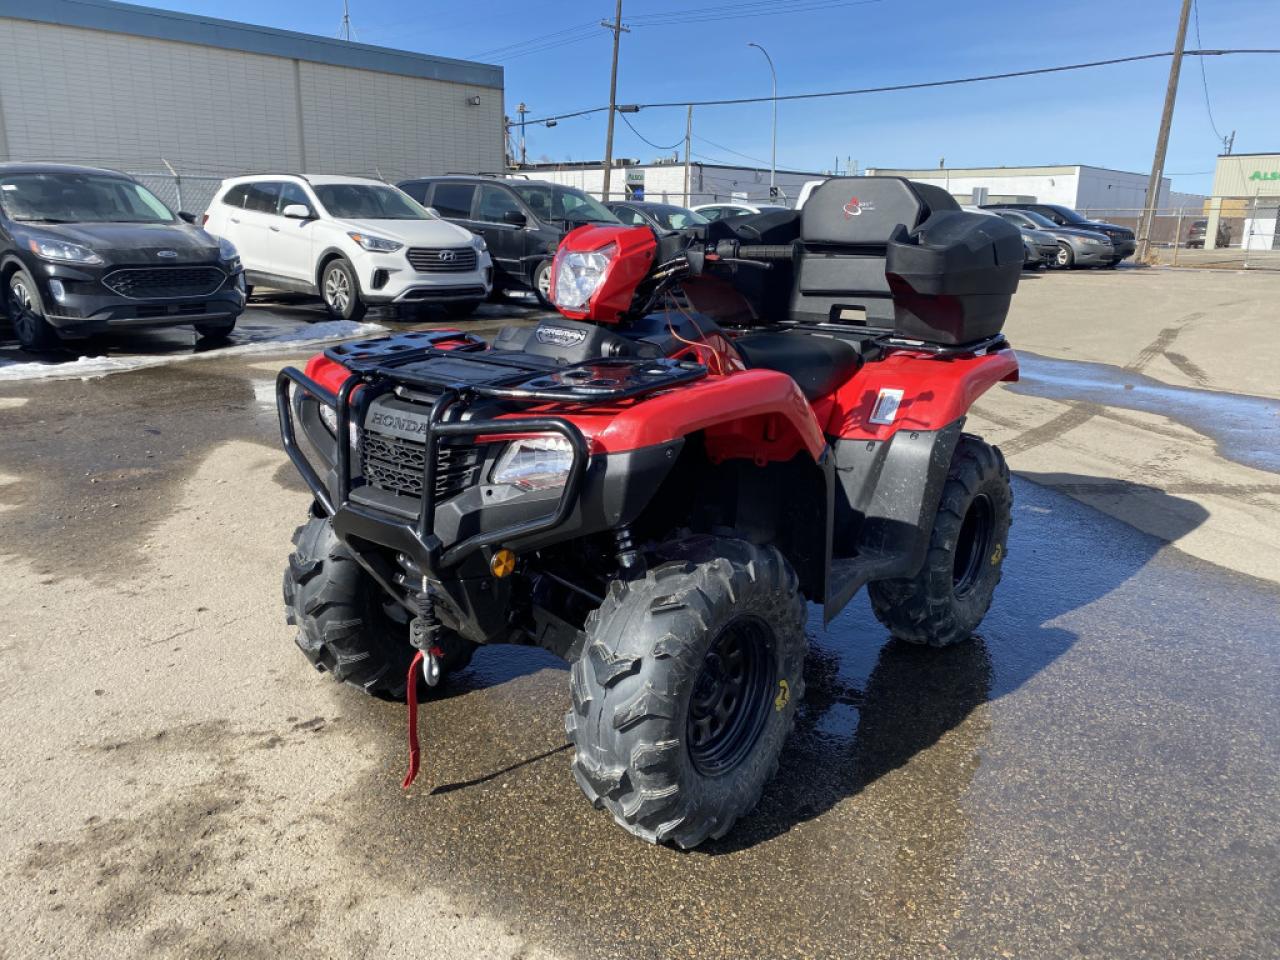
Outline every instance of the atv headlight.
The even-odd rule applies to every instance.
[[[506,484],[515,486],[526,491],[544,490],[564,485],[573,462],[572,448],[566,439],[556,436],[531,436],[513,440],[500,457],[492,472],[490,482],[495,485]]]
[[[403,246],[401,242],[356,232],[348,232],[349,237],[365,250],[371,252],[394,252]]]
[[[76,244],[50,238],[33,237],[28,240],[29,249],[44,260],[97,265],[103,263],[102,257],[89,248]]]
[[[318,402],[319,415],[322,422],[330,434],[336,439],[338,428],[338,419],[336,409],[324,403]],[[357,427],[355,421],[350,421],[348,434],[349,444],[353,451],[358,449],[359,445]]]
[[[587,252],[565,252],[558,259],[553,295],[553,299],[557,306],[573,309],[583,308],[599,288],[607,272],[609,264],[616,252],[616,245],[611,244],[597,251]]]

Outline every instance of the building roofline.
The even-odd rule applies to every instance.
[[[1147,173],[1128,171],[1088,164],[1072,163],[1068,164],[1020,164],[1001,166],[918,168],[881,167],[869,164],[867,169],[873,169],[879,172],[910,173],[922,176],[930,175],[963,174],[971,172],[979,172],[988,174],[1018,170],[1058,170],[1062,169],[1075,170],[1095,170],[1141,177],[1149,177]]]
[[[544,162],[526,163],[509,171],[517,173],[529,170],[554,171],[603,169],[603,161],[574,161],[556,162]],[[700,161],[691,161],[690,166],[699,168],[758,171],[767,174],[770,168],[755,166],[712,163]],[[651,163],[636,163],[623,166],[615,165],[614,170],[639,169],[683,169],[683,162],[671,163]],[[818,172],[783,169],[779,168],[775,172],[780,175],[797,176],[805,176],[817,178],[831,178],[831,174]]]
[[[1243,153],[1217,154],[1218,159],[1234,157],[1280,157],[1280,151],[1273,151],[1271,152],[1255,152]]]
[[[504,84],[503,67],[399,50],[205,16],[102,0],[0,0],[0,18],[95,30],[191,44],[426,79],[502,89]]]

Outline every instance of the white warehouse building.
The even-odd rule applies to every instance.
[[[1110,214],[1135,216],[1144,207],[1149,175],[1078,164],[1072,165],[1006,167],[901,169],[897,168],[867,168],[867,175],[900,176],[942,187],[963,202],[1035,202],[1059,204],[1094,215]],[[1172,212],[1200,213],[1206,198],[1201,195],[1172,192],[1170,179],[1162,179],[1158,210]]]
[[[770,172],[767,168],[743,167],[697,162],[686,164],[670,159],[645,164],[637,160],[616,160],[611,173],[610,200],[632,199],[692,206],[709,203],[738,201],[792,205],[806,181],[826,178],[826,174],[777,170],[775,180],[779,195],[772,200],[770,196]],[[600,161],[589,162],[537,163],[520,165],[510,173],[549,181],[578,188],[598,198],[603,194],[603,167]]]
[[[104,0],[0,0],[0,160],[45,160],[97,164],[140,174],[169,203],[176,202],[172,170],[180,175],[186,209],[200,210],[221,177],[249,172],[352,173],[392,179],[457,171],[501,170],[504,162],[503,68]]]

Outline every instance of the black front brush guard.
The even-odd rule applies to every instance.
[[[355,374],[346,379],[336,395],[295,368],[287,367],[277,376],[276,399],[283,446],[322,510],[334,520],[335,533],[377,534],[366,538],[408,554],[425,576],[456,564],[477,550],[540,533],[564,524],[575,506],[589,459],[588,445],[579,428],[563,418],[546,416],[497,420],[445,421],[448,414],[465,406],[470,389],[444,389],[430,407],[425,435],[423,490],[418,515],[412,523],[373,512],[351,502],[352,475],[350,438],[352,418],[352,395],[357,387],[364,387],[355,405],[360,415],[372,400],[393,388],[386,379]],[[446,439],[491,435],[507,437],[528,434],[556,434],[567,440],[572,452],[572,464],[554,511],[544,516],[511,524],[496,530],[481,532],[445,548],[435,533],[435,478],[440,443]],[[336,411],[336,458],[332,488],[323,480],[297,442],[290,385]]]

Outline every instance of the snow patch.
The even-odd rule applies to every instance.
[[[301,325],[270,336],[243,342],[233,342],[228,347],[193,353],[178,353],[166,355],[142,355],[82,357],[63,362],[6,362],[0,358],[0,382],[48,379],[88,379],[116,373],[201,359],[282,352],[299,346],[348,339],[381,336],[390,331],[380,324],[345,321],[326,321],[318,323]]]

